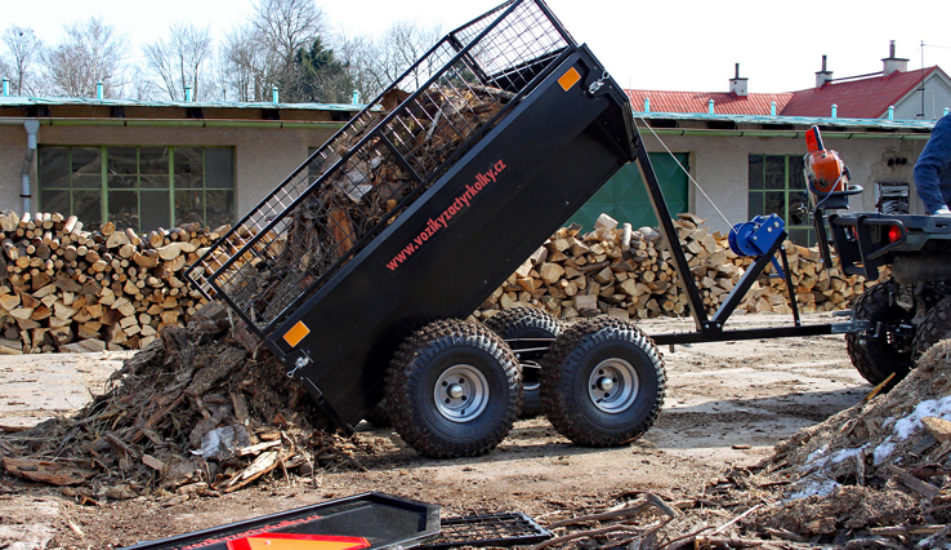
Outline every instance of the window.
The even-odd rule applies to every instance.
[[[87,228],[95,229],[108,220],[120,227],[130,227],[140,232],[190,222],[198,222],[212,227],[232,223],[235,218],[234,168],[234,149],[221,147],[156,147],[112,146],[90,147],[41,146],[38,151],[38,181],[40,210],[76,215]]]
[[[784,219],[790,240],[801,245],[810,246],[816,243],[816,236],[810,221],[808,195],[804,179],[802,160],[802,156],[762,155],[749,155],[749,191],[748,212],[750,217],[775,213]]]

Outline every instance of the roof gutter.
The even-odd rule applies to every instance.
[[[651,132],[660,136],[689,136],[712,137],[744,137],[767,138],[781,138],[804,139],[807,130],[746,130],[742,129],[728,130],[712,130],[696,128],[655,128]],[[926,140],[930,137],[930,133],[914,132],[901,132],[835,131],[827,129],[823,131],[823,136],[829,139],[887,139],[910,140]]]
[[[142,127],[185,128],[263,128],[286,129],[338,129],[346,125],[348,121],[314,121],[262,120],[210,119],[151,119],[117,118],[103,119],[95,118],[56,117],[34,118],[12,117],[0,117],[0,125],[18,125],[23,124],[27,121],[36,121],[40,126],[61,127]]]

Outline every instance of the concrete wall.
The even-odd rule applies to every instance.
[[[27,134],[22,124],[10,125],[0,124],[0,209],[21,210],[21,204],[19,199],[22,169],[27,149]]]
[[[176,146],[235,146],[237,211],[240,217],[253,207],[307,157],[309,148],[318,147],[333,135],[335,130],[323,128],[315,129],[239,128],[73,127],[41,126],[38,135],[38,145],[153,145]],[[22,125],[0,125],[0,209],[22,210],[19,198],[22,167],[27,148],[25,131]],[[33,182],[35,211],[36,189],[34,172]]]
[[[689,153],[691,175],[712,199],[716,206],[695,189],[691,190],[691,210],[706,220],[711,229],[725,231],[733,224],[748,220],[748,158],[750,154],[785,155],[802,156],[806,151],[805,139],[801,134],[797,137],[772,137],[660,136],[672,152]],[[925,139],[867,138],[854,137],[846,138],[828,134],[824,136],[826,147],[837,150],[850,169],[854,182],[865,188],[863,194],[851,201],[852,210],[875,211],[875,182],[880,181],[913,183],[912,171],[914,163],[924,146]],[[643,136],[650,152],[664,152],[664,147],[647,131]],[[915,213],[923,213],[923,206],[912,190],[911,210]],[[724,221],[717,209],[729,220]]]

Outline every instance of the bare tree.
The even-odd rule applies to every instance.
[[[412,22],[396,22],[381,37],[374,39],[369,37],[341,38],[338,50],[342,59],[347,65],[353,85],[365,101],[369,101],[383,91],[385,87],[394,81],[441,38],[441,30],[437,27],[424,27]],[[419,75],[421,79],[427,75]]]
[[[120,93],[123,82],[125,55],[128,50],[125,38],[116,34],[113,27],[104,23],[101,18],[94,17],[82,22],[66,27],[66,39],[47,53],[44,59],[48,76],[54,92],[78,97],[94,95],[98,81],[103,83],[105,96],[114,97]]]
[[[229,99],[246,102],[264,99],[267,82],[267,56],[263,49],[259,47],[259,43],[253,29],[249,27],[243,27],[235,30],[228,34],[225,40],[225,45],[221,53],[222,63],[222,80],[224,84],[224,99]]]
[[[202,69],[210,60],[212,49],[212,42],[208,27],[201,29],[189,24],[177,23],[170,28],[168,36],[146,45],[143,50],[148,65],[161,79],[160,85],[171,100],[185,100],[185,88],[191,88],[193,98],[197,100],[204,91],[206,79],[202,74]]]
[[[35,62],[39,60],[43,46],[32,29],[13,25],[3,32],[2,39],[8,50],[9,65],[3,72],[10,77],[13,93],[17,95],[35,94],[38,90],[39,83],[34,73]]]
[[[269,99],[272,86],[276,86],[282,90],[294,88],[299,80],[299,65],[294,61],[299,51],[309,49],[321,31],[323,15],[313,0],[256,0],[253,19],[245,26],[234,31],[227,37],[222,56],[223,62],[227,67],[229,89],[227,95],[233,95],[241,101],[264,100]]]

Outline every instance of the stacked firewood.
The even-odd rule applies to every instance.
[[[561,228],[525,262],[482,305],[476,317],[489,317],[497,311],[526,305],[545,309],[557,317],[567,320],[602,313],[625,318],[640,319],[661,316],[690,315],[687,295],[680,287],[673,258],[657,229],[645,227],[635,230],[628,223],[621,226],[607,215],[601,215],[593,231],[583,234],[577,225]],[[738,256],[729,249],[728,236],[706,230],[701,219],[691,214],[681,214],[674,222],[691,272],[697,283],[708,314],[714,313],[737,284],[753,260]],[[818,251],[787,242],[785,246],[799,310],[806,313],[847,309],[854,298],[863,292],[868,283],[859,277],[842,275],[837,268],[829,269],[822,265]],[[738,309],[743,312],[790,312],[785,281],[770,267],[754,284]]]
[[[204,230],[197,224],[187,224],[171,229],[159,229],[142,236],[130,229],[119,230],[110,221],[96,231],[86,231],[76,217],[52,213],[19,215],[5,210],[0,216],[0,353],[118,349],[139,349],[154,340],[158,331],[167,326],[177,326],[193,313],[201,301],[201,296],[187,286],[181,274],[218,236],[217,232]]]
[[[98,231],[85,231],[78,219],[57,214],[23,214],[1,212],[0,225],[0,353],[138,349],[151,343],[163,327],[184,325],[202,302],[202,296],[187,285],[182,274],[226,229],[207,230],[194,223],[141,235],[106,222]],[[689,315],[687,295],[679,287],[672,257],[656,229],[624,226],[603,215],[593,231],[582,234],[578,226],[561,228],[499,287],[474,315],[483,319],[502,309],[523,305],[544,308],[559,318],[570,319],[601,313],[627,318]],[[714,312],[734,287],[752,261],[730,252],[725,235],[707,231],[698,217],[684,213],[674,222],[708,312]],[[844,309],[868,286],[864,280],[822,267],[817,250],[785,243],[800,311],[804,313]],[[788,313],[789,309],[785,283],[768,268],[749,292],[739,310]]]

